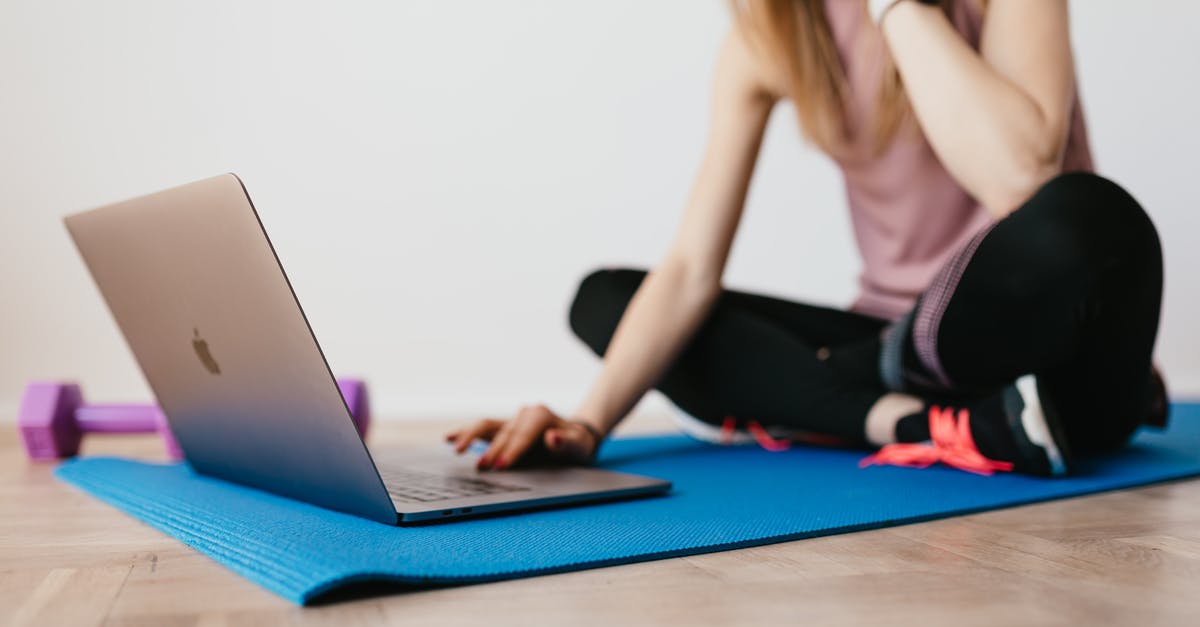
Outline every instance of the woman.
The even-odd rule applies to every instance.
[[[602,372],[577,412],[565,418],[540,405],[526,407],[510,420],[483,420],[447,435],[461,454],[477,438],[492,442],[478,462],[481,469],[504,469],[536,452],[573,464],[592,460],[603,439],[648,389],[655,386],[685,412],[685,431],[710,439],[755,439],[772,450],[797,440],[883,448],[867,462],[925,466],[938,460],[972,472],[1013,471],[1044,476],[1067,475],[1078,457],[1109,452],[1122,446],[1140,424],[1165,422],[1165,388],[1150,363],[1161,301],[1161,253],[1154,227],[1137,203],[1118,186],[1094,174],[1074,77],[1066,0],[743,0],[734,4],[735,24],[718,57],[709,145],[675,240],[654,271],[599,270],[584,278],[570,310],[570,324],[577,335],[605,360]],[[783,98],[793,101],[804,132],[843,169],[854,231],[863,260],[859,297],[848,312],[722,289],[721,279],[769,114]]]

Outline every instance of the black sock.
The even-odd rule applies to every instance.
[[[930,439],[930,433],[928,419],[928,410],[925,409],[920,412],[908,415],[901,418],[897,423],[895,429],[895,437],[897,442],[904,443],[922,442]]]

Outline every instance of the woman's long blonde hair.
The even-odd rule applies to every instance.
[[[824,0],[730,0],[736,24],[752,44],[784,70],[788,83],[788,95],[793,102],[803,133],[821,148],[832,151],[843,145],[848,137],[845,115],[846,77],[826,15]],[[909,114],[909,106],[899,74],[890,56],[887,54],[870,129],[876,150],[881,150],[889,144]],[[942,8],[949,12],[951,0],[942,0]]]

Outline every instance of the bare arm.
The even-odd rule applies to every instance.
[[[602,371],[573,417],[589,424],[600,434],[607,434],[654,384],[706,318],[721,290],[720,281],[738,224],[765,127],[775,99],[762,88],[757,73],[757,63],[737,34],[731,34],[722,48],[716,67],[710,135],[705,155],[674,240],[660,264],[647,275],[628,306],[607,349]],[[585,428],[562,419],[543,406],[525,407],[514,421],[486,421],[452,434],[461,452],[475,436],[493,440],[480,461],[481,467],[508,467],[541,438],[553,454],[560,447],[568,460],[587,457],[597,445]],[[575,441],[561,447],[555,445],[564,437]]]
[[[707,149],[688,202],[676,238],[660,265],[649,273],[632,300],[613,337],[604,360],[604,368],[576,415],[606,433],[628,412],[660,376],[705,319],[721,289],[720,281],[742,211],[743,205],[773,99],[757,89],[748,66],[750,61],[739,41],[727,42],[719,59],[715,82],[714,107]]]
[[[1069,127],[1074,90],[1074,77],[1066,0],[992,0],[988,4],[979,54],[970,47],[938,8],[909,0],[901,0],[884,15],[880,26],[901,75],[920,126],[947,170],[994,215],[1001,217],[1012,211],[1043,183],[1059,172]]]

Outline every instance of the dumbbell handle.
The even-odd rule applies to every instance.
[[[160,424],[159,409],[156,405],[140,404],[89,404],[75,410],[75,422],[83,433],[152,433],[157,431]],[[361,434],[365,435],[368,422],[367,416],[361,416],[356,406],[352,418]],[[353,404],[355,399],[346,399]]]
[[[28,384],[22,398],[17,425],[29,457],[36,460],[61,458],[76,455],[82,435],[89,433],[158,433],[163,439],[169,456],[176,459],[181,458],[181,451],[159,407],[152,404],[84,404],[79,385],[69,382],[42,381]],[[357,379],[337,379],[337,385],[350,411],[350,415],[361,436],[365,437],[370,423],[368,393],[364,382]]]
[[[75,422],[83,433],[137,433],[156,432],[163,423],[159,415],[159,407],[151,404],[108,404],[89,404],[75,409]],[[350,408],[352,418],[361,435],[365,436],[369,423],[369,414],[366,407],[365,388],[361,380],[351,379],[338,379],[338,386]]]
[[[90,433],[138,433],[155,432],[158,428],[159,423],[157,415],[159,411],[158,406],[143,404],[92,404],[76,409],[75,414],[76,423],[83,432]]]

